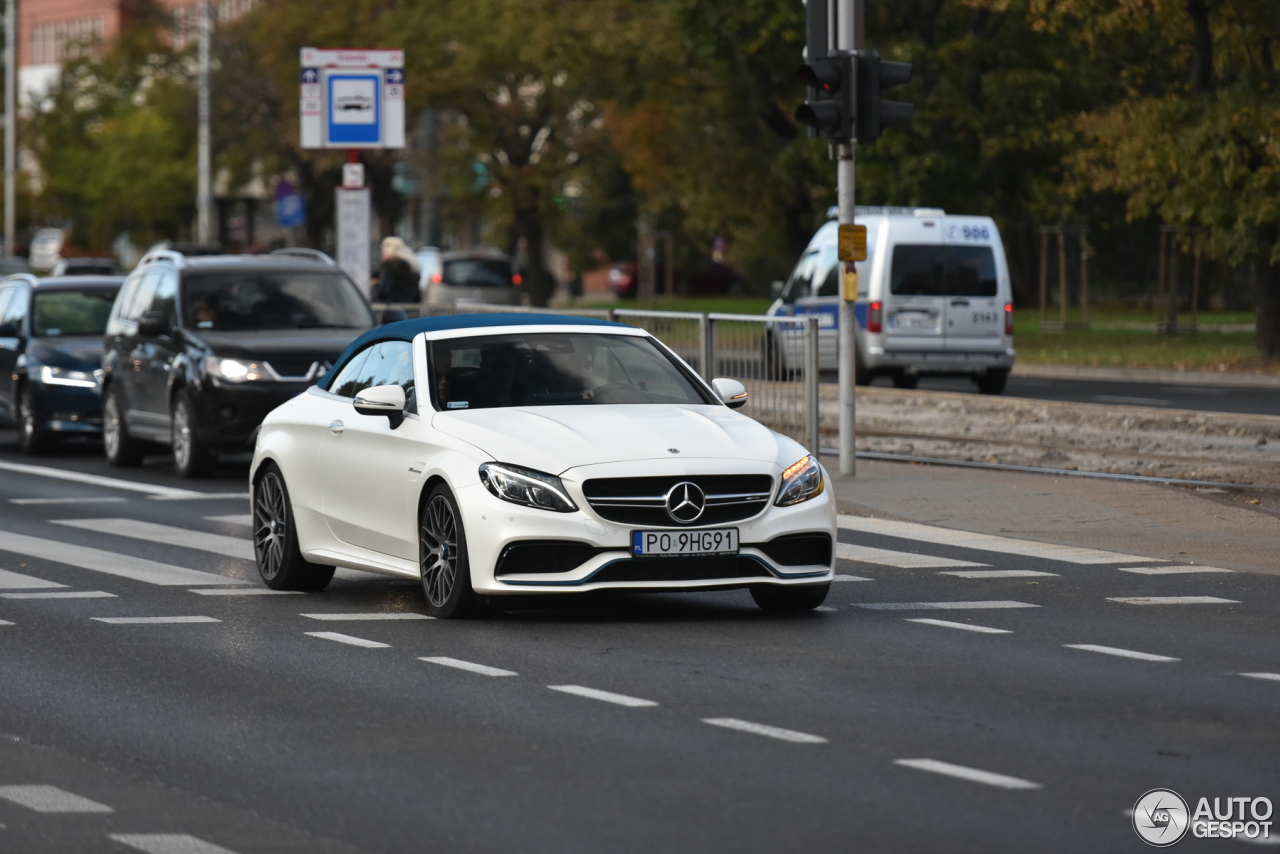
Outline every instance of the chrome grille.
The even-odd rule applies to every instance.
[[[625,524],[665,527],[687,524],[673,519],[667,512],[665,502],[668,491],[677,484],[690,481],[705,493],[706,503],[704,512],[689,525],[703,527],[748,519],[763,511],[771,498],[774,484],[771,475],[680,475],[678,476],[593,479],[583,483],[583,491],[592,509],[604,519]]]

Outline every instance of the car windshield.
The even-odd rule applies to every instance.
[[[34,335],[41,337],[51,337],[81,335],[100,336],[104,333],[119,287],[103,287],[78,290],[61,290],[42,292],[38,289],[34,292],[32,321]]]
[[[497,335],[440,340],[432,343],[433,384],[440,409],[452,410],[524,406],[604,404],[709,404],[713,402],[668,355],[645,337],[574,333],[538,333]]]
[[[353,283],[336,271],[318,269],[314,271],[274,270],[192,273],[184,281],[185,324],[190,328],[231,331],[248,330],[315,328],[360,328],[373,326],[373,316]]]
[[[512,285],[512,266],[508,260],[497,258],[465,258],[445,260],[442,265],[443,284],[473,287],[487,287],[508,286]]]

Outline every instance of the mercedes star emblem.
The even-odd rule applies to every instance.
[[[680,482],[671,488],[665,496],[665,504],[668,515],[674,520],[682,524],[688,524],[693,522],[701,516],[705,508],[705,495],[702,489],[692,482]]]

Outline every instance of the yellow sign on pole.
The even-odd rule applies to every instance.
[[[850,224],[841,224],[839,228],[838,241],[838,259],[845,262],[866,261],[867,253],[866,243],[867,239],[867,230],[865,226]]]

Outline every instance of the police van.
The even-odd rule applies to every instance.
[[[1008,266],[998,230],[990,217],[949,215],[937,208],[857,207],[856,222],[867,229],[867,259],[856,263],[858,278],[856,383],[866,386],[877,376],[888,376],[898,388],[914,388],[922,374],[969,375],[983,394],[1001,394],[1014,361],[1013,314]],[[833,219],[818,229],[767,314],[776,317],[819,316],[819,365],[826,370],[837,368],[840,266],[837,262],[838,223]],[[785,375],[801,364],[804,338],[778,327],[770,331],[770,373]]]

